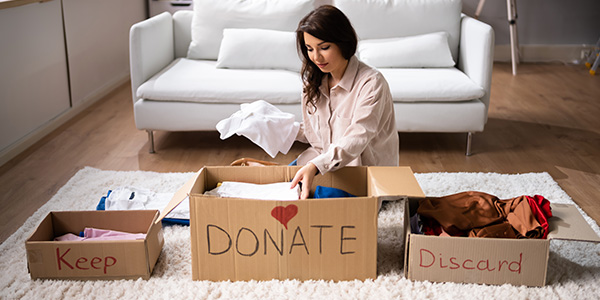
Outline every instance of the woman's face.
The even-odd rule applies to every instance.
[[[326,42],[315,37],[305,32],[304,33],[304,40],[310,60],[316,64],[323,73],[331,73],[334,77],[341,78],[348,62],[342,55],[341,51],[335,43]]]

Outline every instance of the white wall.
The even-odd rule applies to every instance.
[[[600,0],[516,0],[517,14],[517,29],[521,60],[527,62],[548,62],[581,63],[582,53],[589,51],[600,37]],[[495,56],[495,61],[510,61],[510,41],[507,6],[507,0],[487,0],[480,15],[480,20],[491,25],[495,31],[495,41],[496,45]],[[471,16],[475,13],[479,0],[463,0],[463,12]]]
[[[575,44],[595,44],[600,36],[600,0],[516,0],[519,42],[523,45],[534,44],[556,45]],[[489,24],[494,28],[496,35],[496,45],[510,44],[507,16],[506,0],[486,0],[479,19]],[[463,0],[463,12],[469,15],[473,15],[480,0]]]

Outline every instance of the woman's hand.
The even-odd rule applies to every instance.
[[[293,188],[300,182],[302,183],[301,188],[301,195],[300,199],[307,199],[309,195],[311,188],[313,180],[318,170],[316,166],[312,163],[308,163],[308,164],[301,168],[296,174],[291,183],[291,188]]]

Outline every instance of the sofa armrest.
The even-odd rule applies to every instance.
[[[481,99],[489,110],[490,94],[494,52],[494,32],[491,26],[468,16],[463,15],[461,22],[461,31],[459,51],[458,68],[464,72],[468,77],[485,90],[485,94]]]
[[[135,24],[130,28],[130,71],[132,91],[132,97],[134,104],[138,99],[136,93],[139,86],[174,60],[174,48],[173,27],[172,14],[165,12]]]

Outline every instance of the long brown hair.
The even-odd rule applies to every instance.
[[[348,18],[336,7],[329,5],[324,5],[317,8],[305,16],[299,23],[296,33],[296,42],[298,51],[303,55],[303,62],[301,70],[301,74],[303,82],[303,90],[306,95],[307,107],[311,106],[316,112],[316,104],[318,99],[321,95],[319,87],[325,74],[318,67],[309,57],[305,43],[304,36],[305,32],[321,40],[336,44],[340,49],[342,56],[348,60],[355,54],[357,46],[357,35]]]

